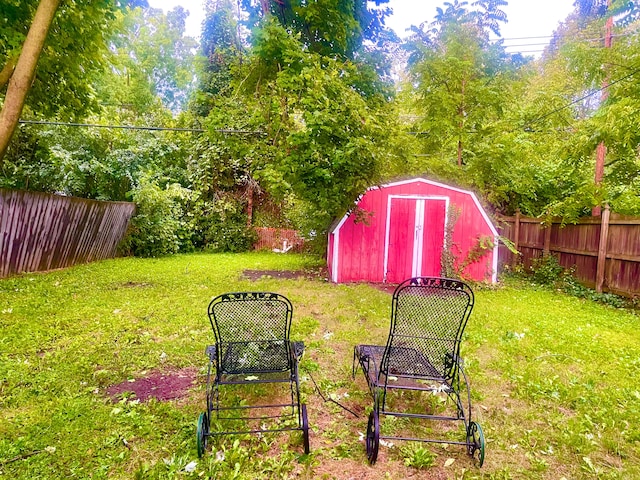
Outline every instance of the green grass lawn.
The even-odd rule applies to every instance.
[[[640,478],[640,320],[635,313],[585,301],[514,279],[508,279],[500,288],[476,288],[476,305],[466,332],[462,352],[472,388],[474,415],[483,426],[487,441],[485,467],[478,469],[460,446],[400,444],[382,448],[377,465],[369,467],[359,432],[364,432],[371,401],[361,376],[351,380],[352,348],[357,343],[384,343],[389,329],[390,294],[368,285],[335,285],[314,274],[322,263],[313,257],[254,253],[238,255],[189,254],[159,259],[117,259],[44,274],[31,274],[0,281],[0,477],[11,479],[57,478],[408,478],[566,478]],[[302,455],[300,432],[216,439],[203,459],[197,459],[195,434],[197,416],[205,407],[206,345],[214,341],[205,311],[211,298],[225,291],[268,290],[285,294],[295,305],[292,339],[306,341],[302,387],[312,427],[310,456]],[[190,368],[198,373],[197,384],[178,400],[140,402],[130,395],[113,400],[106,393],[108,386],[145,377],[156,371],[169,372]],[[295,279],[262,278],[254,282],[242,277],[243,270],[308,270],[310,275]],[[305,372],[311,372],[321,389],[361,415],[357,418],[319,397]],[[197,464],[191,473],[184,468],[194,460]]]

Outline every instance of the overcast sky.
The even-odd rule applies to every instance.
[[[539,43],[546,43],[547,38],[528,38],[524,41],[512,40],[527,37],[548,37],[573,9],[574,0],[509,0],[509,5],[503,8],[508,18],[508,23],[502,26],[502,36],[505,40],[505,45],[518,45],[507,49],[511,52],[516,51],[538,53],[545,47]],[[399,36],[406,36],[405,30],[413,24],[417,25],[425,21],[430,22],[436,14],[436,7],[444,5],[442,0],[390,0],[389,5],[394,11],[393,16],[387,19],[387,25],[394,29]],[[148,0],[151,7],[164,9],[166,11],[177,5],[181,5],[191,13],[187,21],[187,35],[199,37],[204,14],[204,0]]]

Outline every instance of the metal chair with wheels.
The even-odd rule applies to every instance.
[[[464,330],[474,305],[474,296],[470,287],[461,281],[437,277],[416,277],[404,281],[395,289],[392,299],[391,323],[389,335],[385,346],[371,345],[357,345],[354,349],[352,373],[355,379],[356,365],[360,365],[373,398],[373,408],[369,416],[366,435],[366,449],[369,463],[373,465],[377,461],[380,439],[387,439],[465,445],[467,453],[476,459],[479,466],[483,465],[485,453],[485,443],[482,427],[471,418],[471,398],[467,379],[460,356],[460,344]],[[414,420],[459,421],[464,424],[465,441],[461,441],[403,436],[382,435],[380,428],[382,416],[397,417]],[[401,409],[391,406],[394,402],[401,406],[402,401],[395,402],[399,393],[408,391],[445,393],[448,407],[442,412],[424,412],[425,405],[403,405]]]
[[[197,426],[197,451],[199,456],[204,455],[209,437],[221,435],[291,431],[302,430],[305,455],[310,451],[307,413],[305,404],[301,404],[298,371],[298,365],[304,350],[304,342],[292,342],[289,338],[293,309],[291,302],[280,294],[269,292],[236,292],[220,295],[212,300],[208,308],[208,315],[217,343],[206,348],[209,361],[207,376],[207,411],[200,414]],[[289,385],[288,402],[253,405],[235,404],[223,401],[220,388],[241,390],[242,386],[267,384],[272,383]],[[212,430],[212,424],[215,420],[216,425],[231,424],[238,426],[228,430]],[[276,421],[272,429],[264,423],[268,421]]]

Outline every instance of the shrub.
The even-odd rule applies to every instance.
[[[535,281],[543,285],[549,285],[575,297],[582,298],[601,303],[617,308],[632,307],[634,303],[622,297],[611,293],[599,293],[581,284],[575,276],[575,269],[566,269],[559,264],[557,258],[551,255],[547,255],[534,261],[531,267],[531,272]]]
[[[533,260],[531,268],[533,279],[538,283],[545,285],[555,285],[559,280],[564,269],[558,262],[558,259],[552,255],[547,255]]]
[[[139,187],[133,193],[133,199],[137,206],[136,214],[132,219],[128,235],[123,244],[123,249],[136,256],[153,257],[176,253],[181,250],[190,250],[192,246],[188,225],[184,220],[185,204],[191,196],[191,191],[177,184],[170,184],[164,190],[159,187],[156,182],[144,177]]]

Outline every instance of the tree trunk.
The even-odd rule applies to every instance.
[[[251,227],[252,225],[253,210],[254,190],[253,182],[252,181],[248,184],[247,193],[247,227]]]
[[[26,38],[12,75],[9,80],[4,104],[0,113],[0,166],[8,147],[9,143],[16,128],[29,90],[34,78],[38,60],[44,45],[50,27],[61,0],[41,0]]]
[[[462,139],[463,131],[465,124],[465,94],[466,80],[463,78],[461,86],[461,101],[458,107],[459,125],[458,139],[457,146],[457,163],[459,168],[462,168],[463,164],[463,146]]]
[[[269,1],[267,0],[260,0],[260,2],[262,10],[264,16],[267,16],[270,11]]]

